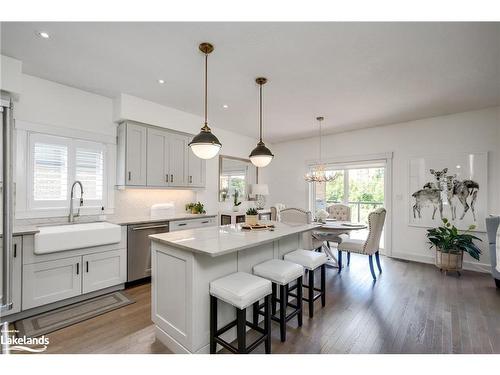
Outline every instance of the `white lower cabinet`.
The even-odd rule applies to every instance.
[[[85,254],[76,256],[37,262],[23,265],[22,298],[22,309],[26,310],[95,291],[124,283],[126,279],[127,265],[127,249],[110,250]]]
[[[44,262],[25,265],[23,269],[23,292],[22,305],[24,310],[80,295],[82,290],[81,286],[82,276],[82,256],[73,257]]]
[[[83,256],[83,274],[82,293],[87,293],[122,283],[126,281],[127,264],[126,260],[126,249],[122,249],[118,250],[92,254]]]
[[[4,316],[19,312],[21,311],[21,291],[22,257],[22,236],[14,236],[12,242],[13,240],[13,248],[11,254],[11,270],[12,274],[11,289],[12,294],[11,295],[12,309],[2,312],[2,316]],[[2,254],[3,250],[1,240],[0,242],[0,269],[2,269],[2,262],[3,258]],[[0,299],[2,299],[2,284],[3,280],[0,277]]]

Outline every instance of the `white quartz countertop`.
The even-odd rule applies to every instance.
[[[191,229],[166,233],[150,235],[151,240],[185,250],[207,255],[214,257],[223,255],[277,240],[283,237],[312,230],[318,227],[318,224],[286,224],[277,222],[273,222],[275,228],[273,231],[267,230],[250,231],[241,229],[241,224]]]

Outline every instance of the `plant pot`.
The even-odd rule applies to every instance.
[[[192,208],[191,211],[192,214],[197,214],[197,212],[195,208]]]
[[[462,270],[463,264],[463,251],[451,252],[444,252],[437,248],[436,253],[435,265],[441,270],[448,271],[458,271]]]
[[[245,223],[248,225],[256,225],[258,222],[258,215],[246,215],[245,218]]]
[[[238,212],[239,210],[239,206],[233,206],[232,210],[234,211],[232,212]]]

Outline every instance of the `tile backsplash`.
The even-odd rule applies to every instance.
[[[137,216],[150,216],[150,208],[153,204],[171,202],[175,203],[175,213],[181,213],[185,212],[185,204],[196,200],[196,192],[189,190],[136,189],[126,189],[124,190],[116,190],[114,200],[114,216],[128,216],[132,215]]]

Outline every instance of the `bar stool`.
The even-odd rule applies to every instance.
[[[272,291],[271,283],[270,281],[248,273],[241,272],[237,272],[210,282],[210,353],[215,355],[216,351],[217,343],[221,345],[232,353],[245,354],[250,353],[263,342],[265,343],[265,350],[266,354],[271,354],[271,302],[270,298]],[[237,319],[218,329],[217,316],[218,312],[217,307],[218,300],[223,301],[235,307]],[[246,308],[251,305],[258,306],[259,301],[264,298],[264,329],[260,328],[256,322],[248,322],[246,319]],[[237,327],[237,348],[225,341],[220,336],[235,326]],[[247,347],[246,344],[246,327],[248,326],[263,335]]]
[[[309,317],[313,319],[314,309],[314,301],[321,297],[322,308],[324,307],[326,302],[326,267],[327,257],[325,253],[312,251],[310,250],[299,249],[289,253],[284,256],[284,260],[301,265],[303,267],[308,271],[308,279],[309,277],[308,285],[304,285],[302,286],[308,289],[308,297],[303,297],[303,300],[308,301],[309,313]],[[321,273],[320,288],[315,288],[314,277],[315,270],[321,266]],[[289,292],[297,288],[298,293],[301,288],[297,285],[289,288]],[[296,295],[292,293],[288,293],[295,298]],[[319,292],[318,294],[314,295],[315,290]]]
[[[259,264],[253,267],[254,274],[263,278],[270,280],[272,283],[272,310],[271,319],[280,323],[280,338],[283,343],[286,339],[286,322],[297,316],[298,322],[298,326],[302,327],[302,285],[303,267],[295,263],[277,259],[273,259]],[[288,293],[289,283],[296,280],[298,293],[295,295],[296,301],[295,305],[288,302]],[[276,303],[280,303],[280,312],[279,317],[274,316],[276,315]],[[292,307],[293,311],[287,315],[286,312],[287,306]],[[276,297],[278,284],[280,288],[280,295],[279,299]]]

